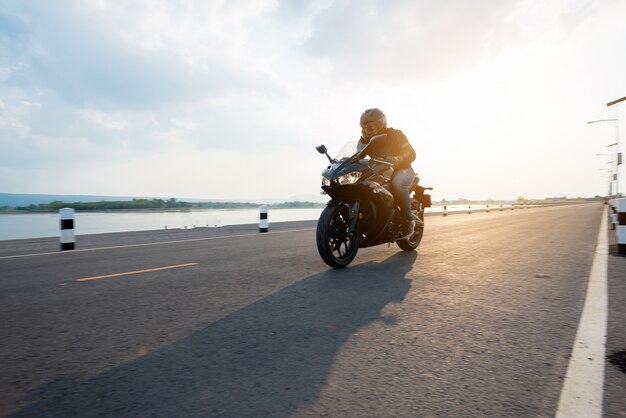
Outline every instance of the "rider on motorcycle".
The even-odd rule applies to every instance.
[[[410,189],[415,173],[411,165],[416,156],[415,151],[402,131],[387,127],[386,115],[379,109],[373,108],[364,111],[360,119],[362,135],[359,142],[359,149],[368,144],[371,138],[377,135],[386,134],[385,138],[377,139],[375,144],[367,148],[367,152],[359,157],[364,158],[366,154],[372,158],[381,159],[390,163],[394,164],[394,172],[391,183],[393,193],[406,220],[406,224],[401,238],[409,237],[414,231],[416,224],[423,224],[423,222],[412,214],[410,204]]]

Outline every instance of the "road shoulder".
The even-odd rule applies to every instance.
[[[613,364],[608,360],[610,356],[619,353],[626,353],[626,318],[626,257],[622,256],[610,255],[608,265],[608,299],[609,313],[608,318],[606,347],[607,361],[605,369],[604,408],[604,417],[626,417],[626,364],[622,363],[623,371],[618,366]]]

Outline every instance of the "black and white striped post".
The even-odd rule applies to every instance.
[[[59,210],[60,218],[60,250],[62,251],[75,249],[74,219],[74,208],[63,208]]]
[[[613,210],[616,216],[612,218],[617,222],[615,222],[617,253],[621,255],[626,255],[626,198],[622,198],[618,199],[612,199],[609,203]]]
[[[444,205],[443,208],[443,216],[447,216],[447,205]]]
[[[269,228],[268,219],[268,207],[266,206],[262,206],[261,205],[260,210],[259,232],[264,233],[264,232],[268,232]]]

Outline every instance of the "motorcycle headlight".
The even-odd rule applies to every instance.
[[[330,186],[331,182],[331,181],[324,177],[322,177],[322,182],[321,180],[322,186]]]
[[[360,177],[362,173],[360,172],[354,172],[339,177],[336,179],[338,183],[342,185],[355,183]]]

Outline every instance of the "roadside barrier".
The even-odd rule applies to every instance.
[[[614,205],[615,205],[615,199],[612,199],[607,202],[609,210],[609,224],[610,230],[616,230],[616,226],[618,223],[617,210]]]
[[[442,205],[443,209],[441,213],[444,217],[450,215],[459,214],[488,213],[508,210],[542,208],[549,207],[553,207],[573,204],[575,205],[587,203],[592,203],[590,202],[584,202],[580,203],[576,202],[570,203],[513,203],[505,207],[504,204],[479,204],[472,206],[472,204],[453,204],[449,211],[447,205]],[[624,210],[626,213],[626,203],[623,203]],[[616,219],[617,219],[617,215],[611,215]]]
[[[74,209],[70,208],[63,208],[59,210],[60,218],[60,250],[62,251],[75,249],[74,219]]]
[[[269,228],[268,221],[268,207],[266,206],[262,206],[261,205],[260,210],[259,232],[264,233],[264,232],[268,232]]]
[[[611,221],[616,232],[617,253],[621,255],[626,255],[626,198],[610,199],[609,204],[611,212]]]

